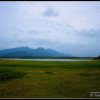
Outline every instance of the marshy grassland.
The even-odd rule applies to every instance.
[[[90,61],[86,61],[80,62],[82,61],[70,62],[64,62],[52,61],[54,62],[48,61],[41,61],[43,62],[37,61],[26,61],[8,60],[0,60],[0,98],[91,98],[90,96],[90,92],[100,92],[100,61],[98,60]],[[97,97],[91,97],[94,98],[99,98]]]

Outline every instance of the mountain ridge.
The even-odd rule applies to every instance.
[[[15,57],[13,58],[27,57],[25,58],[30,57],[69,57],[70,53],[69,55],[66,55],[62,53],[52,49],[47,48],[49,49],[45,49],[41,47],[39,47],[34,49],[27,47],[15,47],[17,48],[12,48],[8,49],[0,50],[0,57],[1,57],[5,58],[3,57],[7,58],[7,57],[11,58]]]

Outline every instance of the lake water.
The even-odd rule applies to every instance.
[[[16,60],[29,61],[92,61],[92,59],[9,59],[11,58],[7,59],[8,60]]]

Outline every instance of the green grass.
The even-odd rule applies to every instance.
[[[8,81],[3,81],[3,79],[0,80],[0,98],[90,98],[90,92],[100,92],[100,61],[95,60],[93,61],[75,62],[48,62],[42,62],[24,61],[0,60],[0,73],[1,77],[6,77],[6,79],[4,79]],[[92,98],[96,98],[98,97],[94,97]]]

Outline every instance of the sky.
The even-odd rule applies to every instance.
[[[89,57],[90,56],[92,57],[100,55],[100,1],[0,1],[0,50],[5,49],[19,47],[23,47],[38,48],[38,47],[49,48],[65,53],[69,53],[74,56],[80,56],[85,57],[85,56]]]

